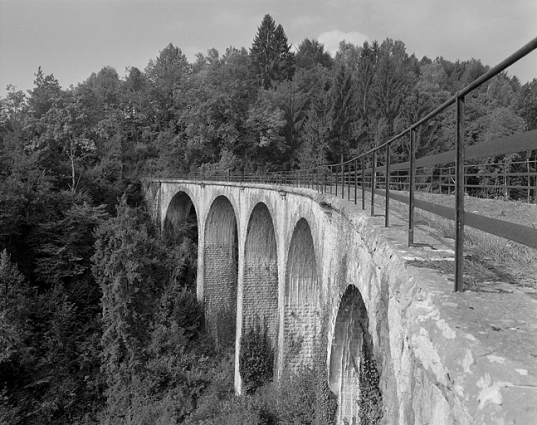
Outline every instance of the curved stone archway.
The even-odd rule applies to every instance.
[[[236,305],[238,270],[238,235],[236,215],[231,203],[225,196],[220,196],[215,199],[210,208],[205,225],[204,246],[204,261],[203,300],[207,314],[206,319],[206,326],[209,332],[215,337],[217,345],[224,346],[233,346],[235,338]]]
[[[329,387],[338,397],[338,415],[339,421],[346,421],[350,424],[354,423],[361,424],[361,417],[367,417],[367,423],[378,423],[374,421],[380,419],[381,403],[380,393],[378,389],[378,373],[372,352],[372,339],[368,330],[368,314],[362,297],[359,290],[354,285],[349,285],[342,297],[336,319],[330,355],[329,374]]]
[[[185,236],[189,237],[196,245],[198,241],[198,221],[197,212],[189,195],[184,192],[180,191],[173,197],[166,211],[166,215],[163,223],[162,230],[165,237],[173,239],[178,243]]]
[[[287,264],[284,298],[284,362],[283,367],[292,370],[296,370],[301,366],[311,366],[313,360],[317,342],[321,331],[320,284],[318,276],[317,263],[310,224],[303,218],[298,221],[291,239]]]
[[[259,320],[268,327],[268,332],[274,347],[276,343],[278,315],[278,274],[276,240],[273,222],[270,212],[265,204],[260,203],[255,206],[252,212],[247,229],[245,249],[245,258],[242,321],[244,330],[256,320]]]

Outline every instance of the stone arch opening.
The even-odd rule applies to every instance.
[[[197,244],[198,240],[198,220],[196,210],[190,197],[184,192],[178,192],[172,199],[167,209],[163,227],[163,231],[166,238],[176,240],[180,239],[186,235]]]
[[[172,199],[167,209],[166,214],[162,228],[164,239],[168,242],[177,245],[182,245],[182,251],[188,255],[182,275],[180,284],[185,285],[191,290],[195,291],[197,271],[198,241],[198,220],[197,213],[191,198],[185,192],[179,191]]]
[[[284,366],[295,371],[301,366],[311,366],[321,331],[320,284],[318,276],[316,259],[313,240],[310,227],[307,221],[302,218],[298,222],[292,235],[287,263],[284,303]]]
[[[368,314],[362,297],[359,290],[351,284],[342,296],[335,324],[330,356],[329,373],[329,388],[338,396],[338,416],[340,421],[350,423],[369,423],[376,424],[380,420],[382,408],[381,404],[382,400],[379,388],[379,376],[375,360],[374,361],[372,338],[368,330]]]
[[[265,203],[258,203],[252,212],[247,229],[245,249],[245,264],[243,286],[242,319],[242,334],[252,327],[258,324],[266,328],[269,339],[273,349],[276,347],[278,319],[278,273],[276,239],[272,217]]]
[[[206,315],[205,319],[208,332],[214,336],[217,345],[221,348],[234,346],[236,327],[236,309],[238,270],[238,239],[237,222],[234,210],[230,201],[225,196],[218,196],[212,204],[208,214],[205,226],[204,255],[204,276],[203,299]]]

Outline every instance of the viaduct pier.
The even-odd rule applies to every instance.
[[[358,417],[360,369],[367,351],[378,371],[383,404],[384,424],[537,424],[537,300],[520,293],[496,294],[467,291],[462,293],[453,292],[452,276],[418,266],[420,260],[449,260],[452,256],[448,241],[438,239],[433,246],[408,246],[404,229],[396,223],[387,228],[382,227],[383,217],[370,216],[352,203],[307,189],[266,184],[196,181],[173,179],[149,179],[144,182],[144,192],[154,219],[163,229],[172,230],[188,216],[195,216],[198,228],[198,257],[197,294],[205,307],[207,324],[213,324],[221,307],[230,310],[236,316],[235,385],[240,393],[242,382],[238,365],[241,337],[255,316],[263,318],[275,350],[275,380],[285,371],[312,365],[320,356],[326,364],[328,384],[338,399],[338,424]]]

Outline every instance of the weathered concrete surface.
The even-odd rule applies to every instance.
[[[204,244],[208,212],[218,196],[226,196],[235,211],[238,237],[237,332],[236,356],[244,321],[243,312],[248,310],[243,304],[245,289],[245,251],[248,226],[254,208],[260,203],[264,204],[272,217],[276,243],[278,290],[277,336],[278,374],[290,363],[286,357],[289,332],[309,332],[311,338],[298,351],[298,363],[309,364],[318,342],[315,337],[323,334],[319,328],[323,317],[327,317],[327,358],[331,355],[337,316],[342,296],[350,284],[360,291],[368,316],[368,330],[381,377],[380,386],[383,396],[384,422],[390,424],[537,424],[537,301],[523,294],[453,293],[451,277],[429,269],[413,267],[409,260],[422,258],[432,260],[449,256],[449,249],[435,240],[434,250],[426,247],[407,248],[404,230],[393,219],[394,227],[387,229],[382,228],[383,218],[370,217],[353,205],[329,195],[322,195],[310,190],[260,185],[198,183],[185,181],[146,182],[148,200],[153,209],[155,218],[162,222],[173,196],[182,190],[192,200],[199,219],[198,296],[204,300]],[[305,220],[311,233],[311,243],[295,252],[304,254],[289,254],[291,242],[299,220]],[[296,288],[298,306],[308,308],[284,307],[290,305],[287,299],[292,287]],[[267,279],[273,281],[274,266],[268,267]],[[240,378],[236,361],[236,383],[240,389]],[[264,279],[260,271],[256,271],[256,279]],[[331,376],[334,382],[341,378]],[[297,322],[294,328],[288,324]]]

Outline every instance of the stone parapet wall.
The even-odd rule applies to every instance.
[[[408,248],[406,242],[406,233],[395,228],[384,229],[381,224],[384,218],[368,217],[350,204],[331,198],[322,202],[330,202],[334,210],[333,220],[341,220],[338,243],[348,247],[346,263],[343,268],[347,277],[329,291],[337,301],[344,286],[353,281],[363,295],[369,317],[369,330],[373,338],[375,356],[381,372],[381,386],[386,423],[395,424],[535,424],[537,419],[537,326],[530,324],[537,324],[537,301],[521,293],[497,294],[471,292],[453,293],[453,275],[412,265],[414,260],[440,261],[451,247],[434,240],[434,251],[425,246]]]

